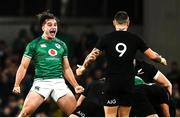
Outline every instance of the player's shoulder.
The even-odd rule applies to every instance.
[[[103,35],[107,37],[117,34],[115,33],[119,33],[116,31],[112,31]]]
[[[35,45],[40,41],[41,37],[36,37],[38,38],[35,38],[31,41],[27,44],[29,45],[33,45],[31,46]]]
[[[136,39],[142,39],[138,34],[133,32],[127,31],[126,30],[127,35],[128,35]]]
[[[31,39],[33,40],[29,42],[31,43],[36,43],[40,41],[41,39],[41,37],[37,37],[38,38]]]
[[[64,45],[65,45],[65,42],[64,42],[60,39],[56,37],[55,37],[54,41],[59,44]]]

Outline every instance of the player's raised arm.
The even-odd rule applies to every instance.
[[[154,61],[163,65],[167,65],[167,63],[166,59],[162,57],[157,53],[152,50],[153,49],[148,48],[144,53],[147,57]]]
[[[83,65],[81,66],[84,66],[86,68],[94,61],[95,61],[98,56],[102,53],[99,49],[95,48],[91,51],[91,52],[86,58],[84,61]]]
[[[87,57],[85,59],[83,65],[76,65],[79,67],[76,69],[76,73],[78,77],[79,76],[83,74],[89,66],[89,65],[95,61],[98,56],[102,54],[102,51],[98,50],[100,49],[95,48],[90,52],[92,53],[89,53]]]

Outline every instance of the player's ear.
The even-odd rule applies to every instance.
[[[42,27],[42,31],[44,31],[44,24]]]
[[[113,25],[116,26],[116,20],[114,18],[113,23]]]
[[[130,22],[129,20],[127,25],[129,28]]]

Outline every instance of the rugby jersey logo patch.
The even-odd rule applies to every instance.
[[[48,54],[51,56],[56,56],[57,55],[57,51],[54,49],[49,49]]]
[[[144,71],[143,73],[142,69],[143,68],[139,69],[137,75],[144,74]]]
[[[47,47],[46,44],[41,44],[40,46],[43,48]]]
[[[55,46],[59,49],[62,47],[60,45],[56,43]]]

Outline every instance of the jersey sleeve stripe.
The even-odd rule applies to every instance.
[[[63,56],[63,58],[67,58],[69,56]]]
[[[31,59],[32,57],[28,55],[26,55],[24,54],[23,56],[28,58]]]

